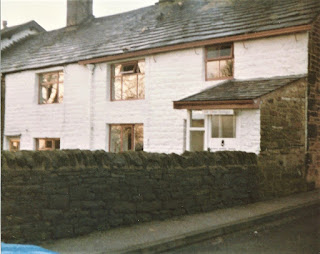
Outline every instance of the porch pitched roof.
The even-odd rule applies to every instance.
[[[174,101],[174,109],[186,109],[190,108],[195,109],[218,108],[258,108],[259,106],[256,100],[265,95],[287,85],[288,85],[305,77],[305,76],[298,75],[300,76],[295,76],[279,77],[264,79],[238,80],[228,80],[216,86],[207,89],[178,101]]]

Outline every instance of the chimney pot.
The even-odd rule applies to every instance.
[[[7,21],[5,20],[2,21],[3,28],[7,28]]]

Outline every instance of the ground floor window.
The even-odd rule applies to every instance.
[[[113,124],[111,125],[110,126],[110,144],[109,151],[112,152],[123,152],[131,150],[138,151],[142,151],[143,149],[143,124]]]
[[[18,137],[12,137],[7,139],[9,139],[9,151],[11,151],[15,152],[20,150],[20,138]]]
[[[60,139],[58,138],[36,138],[36,150],[59,150],[60,148]]]
[[[204,114],[200,111],[194,110],[189,112],[189,118],[188,116],[189,122],[188,126],[189,130],[189,149],[187,150],[194,151],[202,151],[204,150],[205,132],[205,121]]]

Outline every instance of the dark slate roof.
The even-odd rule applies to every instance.
[[[244,100],[255,99],[278,89],[300,79],[306,77],[305,76],[298,76],[278,77],[266,79],[239,80],[229,80],[224,82],[219,85],[212,87],[188,97],[179,101],[182,102],[208,101],[219,101],[240,100]]]
[[[191,0],[175,0],[172,4],[159,4],[120,14],[94,19],[77,27],[68,27],[33,36],[2,54],[2,72],[8,72],[64,64],[98,57],[115,55],[147,49],[184,43],[244,34],[302,25],[311,24],[320,11],[320,0],[314,0]],[[184,3],[181,7],[178,2]]]
[[[1,39],[9,38],[13,35],[21,31],[29,29],[35,30],[39,32],[45,32],[46,30],[35,21],[33,20],[26,23],[10,27],[5,28],[1,30]]]

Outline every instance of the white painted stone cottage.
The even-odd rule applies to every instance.
[[[2,53],[2,72],[5,76],[6,90],[4,148],[15,150],[87,149],[94,150],[100,149],[113,152],[142,149],[149,152],[181,153],[187,150],[238,150],[258,153],[262,150],[261,104],[275,92],[295,86],[302,87],[305,95],[308,70],[308,58],[309,32],[320,10],[319,0],[240,1],[194,0],[161,0],[156,5],[120,14],[99,18],[92,17],[92,0],[81,0],[68,2],[67,27],[31,36],[23,42]],[[301,134],[306,130],[306,118],[302,118]],[[284,128],[273,124],[275,132]],[[281,95],[285,102],[292,99]],[[305,97],[296,100],[306,103]],[[302,142],[307,138],[303,133]]]

